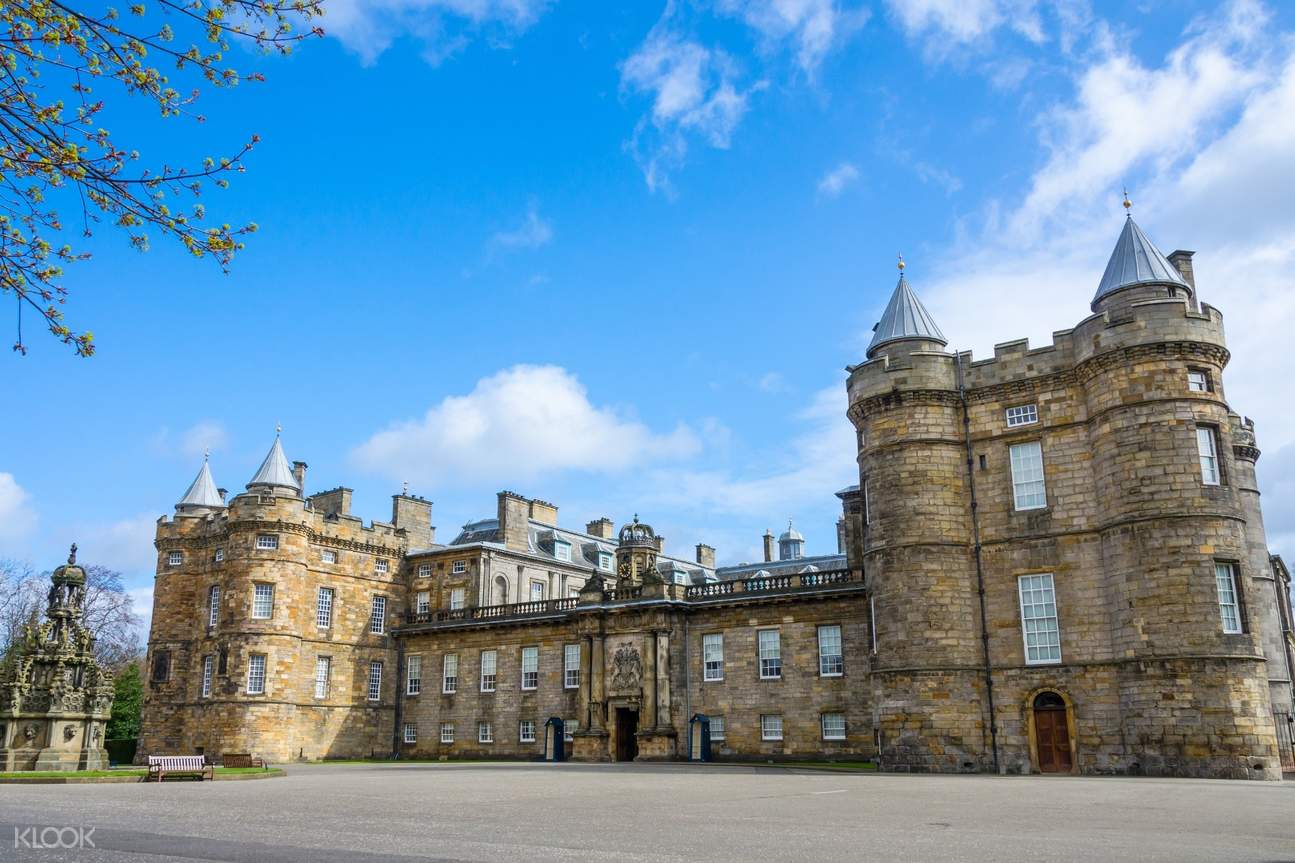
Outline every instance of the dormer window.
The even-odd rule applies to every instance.
[[[688,584],[688,578],[687,573],[681,570],[676,570],[673,574],[673,579],[675,584],[684,585]]]
[[[554,545],[554,555],[558,560],[567,561],[571,561],[571,544],[562,540],[555,540]]]
[[[1038,419],[1037,406],[1033,404],[1007,408],[1006,413],[1006,423],[1008,428],[1010,428],[1037,423]]]
[[[598,558],[599,570],[610,572],[613,571],[613,555],[608,552],[600,552]]]

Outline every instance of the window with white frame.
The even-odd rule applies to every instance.
[[[417,591],[415,606],[417,614],[427,614],[430,610],[430,591]]]
[[[263,534],[256,537],[255,547],[260,550],[277,550],[279,547],[279,539],[278,535],[270,534]]]
[[[1243,632],[1243,628],[1235,564],[1216,562],[1215,567],[1217,593],[1223,630],[1226,634],[1239,634]]]
[[[1019,576],[1018,583],[1026,664],[1060,663],[1061,659],[1059,631],[1053,575],[1047,573]]]
[[[1189,369],[1187,375],[1189,391],[1198,392],[1207,392],[1211,390],[1209,375],[1207,371],[1199,369]]]
[[[453,694],[457,691],[458,671],[458,654],[446,654],[443,659],[443,683],[442,692],[445,694]]]
[[[317,591],[316,616],[317,626],[321,628],[327,628],[331,626],[334,600],[334,588],[320,587]]]
[[[1009,428],[1037,423],[1038,419],[1037,406],[1033,404],[1017,406],[1006,408],[1006,423]]]
[[[1205,485],[1219,485],[1221,476],[1219,467],[1217,439],[1217,432],[1215,428],[1201,425],[1196,427],[1196,433],[1202,480]]]
[[[759,671],[761,679],[780,679],[782,669],[780,645],[780,633],[776,630],[758,630],[758,645]]]
[[[386,574],[389,570],[389,562],[384,559],[377,559],[375,562],[375,572],[378,574]]]
[[[599,552],[599,567],[601,570],[609,572],[613,570],[614,562],[613,564],[614,559],[612,554],[608,552]]]
[[[375,634],[385,634],[386,616],[387,597],[380,595],[374,595],[372,599],[370,623],[370,633]]]
[[[208,595],[208,628],[215,628],[218,624],[220,604],[220,585],[210,585]]]
[[[206,698],[210,697],[212,688],[212,682],[214,667],[214,656],[210,655],[203,656],[201,691],[201,697]]]
[[[450,610],[464,609],[465,605],[465,588],[453,588],[450,593]]]
[[[183,551],[170,551],[168,554],[168,566],[180,566],[183,562]]]
[[[430,563],[418,564],[417,571],[417,578],[430,578],[432,574],[432,567]]]
[[[530,601],[535,602],[543,601],[545,597],[545,583],[538,581],[530,581]]]
[[[406,661],[407,681],[406,694],[412,696],[418,696],[421,692],[421,661],[422,657],[417,655],[407,657]]]
[[[485,650],[480,653],[480,691],[485,692],[494,692],[496,688],[496,650]]]
[[[726,732],[725,727],[725,718],[722,716],[709,716],[709,723],[710,741],[715,742],[724,741]]]
[[[572,743],[574,739],[574,735],[578,730],[578,719],[570,719],[563,722],[563,727],[564,741],[567,743]]]
[[[520,720],[519,725],[519,742],[524,743],[532,743],[536,742],[536,728],[534,720]]]
[[[564,689],[574,689],[580,686],[580,646],[576,644],[566,644],[564,648]]]
[[[338,561],[338,556],[336,550],[327,549],[321,550],[321,562],[328,564],[336,564]]]
[[[822,740],[846,740],[846,728],[845,715],[841,713],[822,713],[821,718],[821,726]]]
[[[246,691],[247,695],[258,695],[265,693],[266,671],[266,656],[262,654],[249,654],[248,661]]]
[[[478,742],[484,744],[493,743],[493,733],[492,724],[488,722],[478,722]]]
[[[452,574],[464,574],[467,570],[467,560],[454,560],[452,566]]]
[[[217,548],[214,552],[214,562],[219,563],[223,562],[224,558],[224,548]]]
[[[561,540],[556,540],[554,544],[554,554],[557,559],[564,561],[571,561],[571,547],[569,543]]]
[[[370,661],[367,688],[367,698],[371,701],[376,701],[380,700],[381,694],[381,686],[383,670],[383,661]]]
[[[440,742],[443,744],[450,744],[454,743],[455,737],[455,724],[451,722],[441,723],[440,730]]]
[[[255,583],[252,612],[252,618],[257,619],[268,619],[272,617],[273,607],[274,585],[266,583]]]
[[[688,580],[687,573],[682,570],[675,570],[673,573],[673,580],[675,584],[685,585],[688,584]]]
[[[315,672],[315,698],[320,699],[328,698],[331,679],[331,657],[325,656],[317,656]]]
[[[416,743],[417,737],[416,724],[412,723],[404,723],[403,730],[403,742],[407,744],[412,744]]]
[[[538,680],[538,647],[523,647],[521,653],[521,689],[526,690],[533,690],[537,688]]]
[[[841,629],[839,625],[818,626],[819,668],[820,676],[827,677],[842,676],[844,668]]]
[[[1041,441],[1030,441],[1010,446],[1010,460],[1015,510],[1028,510],[1046,507],[1046,494],[1041,445]]]
[[[722,633],[712,633],[703,635],[702,645],[703,649],[703,661],[704,665],[703,676],[703,681],[722,681],[724,677],[724,662],[723,639]]]
[[[781,741],[783,738],[783,717],[780,715],[775,715],[765,714],[760,716],[761,734],[761,739],[765,741]]]

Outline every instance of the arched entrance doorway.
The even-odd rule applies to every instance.
[[[1038,769],[1044,773],[1071,773],[1074,767],[1066,702],[1059,693],[1044,690],[1035,696],[1031,705]]]
[[[494,579],[492,598],[492,604],[497,605],[503,605],[508,604],[508,581],[502,576],[498,576]]]

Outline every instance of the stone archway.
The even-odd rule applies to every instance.
[[[1077,744],[1073,701],[1064,691],[1050,687],[1043,687],[1029,693],[1024,704],[1027,720],[1031,767],[1033,773],[1078,774]]]

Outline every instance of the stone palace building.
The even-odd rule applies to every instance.
[[[862,363],[848,368],[849,420],[857,431],[859,484],[839,492],[838,554],[807,557],[797,531],[765,535],[765,562],[716,569],[714,548],[699,544],[689,560],[668,555],[664,540],[635,516],[618,529],[605,518],[575,529],[560,525],[556,505],[501,491],[494,517],[468,524],[449,544],[436,543],[427,499],[395,494],[391,521],[366,524],[351,513],[349,488],[306,494],[305,463],[289,463],[278,440],[241,495],[217,490],[207,463],[157,534],[158,563],[140,754],[249,752],[275,761],[359,756],[539,758],[558,745],[579,760],[680,759],[875,759],[884,770],[1038,772],[1277,778],[1290,751],[1292,641],[1288,572],[1267,550],[1255,474],[1255,430],[1225,400],[1223,315],[1197,298],[1190,251],[1163,255],[1129,217],[1090,305],[1093,313],[1040,349],[1021,341],[999,344],[990,360],[954,352],[902,273]]]

